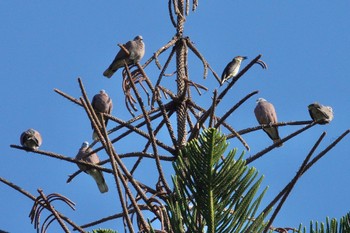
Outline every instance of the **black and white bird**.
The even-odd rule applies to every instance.
[[[108,192],[108,187],[105,181],[102,171],[79,164],[78,165],[79,169],[92,176],[96,183],[98,187],[100,192],[103,193]],[[89,148],[89,143],[85,141],[83,143],[76,156],[76,159],[95,164],[98,164],[100,161],[98,155],[95,153],[91,154],[90,156],[86,157],[92,150],[93,149]]]
[[[221,76],[221,80],[220,85],[223,85],[225,81],[229,80],[229,79],[234,77],[238,74],[241,64],[243,60],[247,59],[247,57],[243,56],[236,56],[232,61],[228,63],[223,72]]]
[[[262,125],[269,125],[274,124],[278,122],[276,112],[274,106],[263,98],[259,98],[257,101],[257,104],[254,110],[255,115],[258,122]],[[281,141],[278,130],[278,126],[267,126],[269,127],[264,127],[263,129],[266,133],[273,141],[275,143],[277,143]],[[284,144],[280,143],[276,146],[280,147]]]
[[[316,102],[312,103],[313,104],[308,105],[308,110],[310,115],[313,120],[314,121],[319,123],[317,124],[326,124],[330,123],[333,119],[334,117],[333,113],[333,109],[329,106],[325,106],[320,104]]]
[[[101,90],[100,92],[93,97],[91,104],[101,124],[104,124],[106,127],[109,119],[102,116],[104,115],[99,114],[102,113],[111,114],[113,108],[113,104],[111,99],[108,95],[105,90]],[[98,137],[95,131],[93,133],[93,140],[96,140]]]
[[[144,44],[142,36],[138,35],[132,41],[128,41],[126,44],[122,45],[128,50],[129,54],[128,54],[121,48],[117,54],[113,61],[108,68],[104,71],[103,75],[108,78],[111,78],[112,76],[117,70],[125,65],[125,62],[129,65],[135,64],[140,61],[143,57],[145,53],[145,44]]]
[[[41,146],[42,142],[42,138],[40,134],[37,130],[31,128],[23,132],[20,137],[20,142],[23,147],[30,149],[34,149],[36,150]]]

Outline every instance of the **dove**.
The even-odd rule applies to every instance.
[[[234,77],[238,74],[241,64],[242,61],[248,58],[244,56],[236,56],[232,61],[228,63],[223,72],[221,76],[221,81],[220,85],[223,85],[225,81],[229,80],[230,78]]]
[[[79,168],[80,169],[86,173],[92,176],[96,183],[98,187],[100,192],[103,193],[108,192],[108,187],[105,181],[102,171],[98,170],[94,168],[89,168],[86,166],[79,164],[77,164]],[[90,153],[93,149],[89,148],[89,143],[85,141],[83,143],[76,156],[76,159],[95,164],[98,164],[100,161],[98,155],[95,153],[91,154],[90,156],[86,157],[86,155]]]
[[[42,138],[39,132],[31,128],[23,132],[20,137],[20,142],[23,147],[30,149],[34,149],[36,150],[41,146],[42,142]]]
[[[308,105],[308,110],[310,115],[313,120],[314,121],[319,123],[317,124],[326,124],[330,123],[333,119],[333,109],[329,106],[325,106],[320,104],[316,102],[312,103],[313,104]]]
[[[108,95],[105,90],[101,89],[100,92],[93,97],[91,104],[101,124],[103,124],[106,126],[107,126],[108,120],[108,118],[104,118],[103,115],[102,115],[98,113],[103,113],[110,114],[112,110],[113,106],[112,100],[111,99]],[[95,131],[93,133],[93,138],[94,140],[98,138],[98,137]]]
[[[104,71],[103,75],[108,78],[111,78],[114,73],[120,68],[123,67],[125,62],[129,65],[135,64],[140,61],[143,57],[145,53],[145,47],[142,36],[138,35],[132,41],[128,41],[127,43],[123,45],[129,52],[129,54],[128,54],[121,48],[117,54],[113,61],[108,68]]]
[[[276,112],[274,106],[263,98],[259,98],[257,101],[257,104],[254,110],[255,115],[258,122],[262,125],[270,125],[278,122]],[[273,141],[275,143],[277,143],[281,141],[280,136],[279,138],[278,127],[276,126],[271,126],[267,127],[262,128],[266,133]],[[284,144],[280,143],[276,146],[280,147]]]

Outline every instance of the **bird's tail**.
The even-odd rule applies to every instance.
[[[97,133],[96,134],[95,130],[93,130],[92,139],[95,140],[99,139]]]
[[[102,172],[95,170],[97,171],[93,172],[90,173],[94,179],[98,187],[100,192],[103,193],[108,192],[108,187],[103,176]]]
[[[112,70],[108,68],[108,69],[105,70],[103,74],[105,77],[109,78],[113,77],[111,76],[116,72]]]
[[[220,86],[222,86],[225,82],[226,81],[228,80],[225,78],[224,78],[220,80]]]
[[[280,137],[279,139],[276,139],[272,141],[277,144],[277,147],[279,147],[283,146],[283,142],[282,144]]]

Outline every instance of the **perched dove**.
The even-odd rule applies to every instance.
[[[140,61],[143,57],[145,53],[145,47],[142,36],[139,35],[134,38],[134,40],[130,41],[123,45],[129,52],[129,55],[121,48],[117,54],[115,58],[111,64],[105,71],[103,75],[109,78],[111,78],[114,73],[120,68],[124,66],[124,60],[128,65],[135,64]]]
[[[110,114],[112,110],[113,106],[112,100],[111,99],[105,91],[106,90],[102,90],[92,98],[92,106],[99,119],[100,122],[105,124],[106,127],[109,119],[107,118],[104,119],[103,115],[99,114],[100,113],[105,113]],[[98,138],[94,130],[93,134],[93,138],[94,140]]]
[[[278,122],[276,113],[275,109],[273,105],[262,98],[257,99],[257,105],[254,110],[255,115],[258,122],[262,125],[270,125]],[[263,129],[267,134],[273,141],[275,143],[279,142],[282,139],[280,139],[277,126],[273,126],[275,127],[264,127]],[[278,146],[279,147],[283,145],[281,142]]]
[[[105,182],[102,171],[93,168],[89,168],[86,166],[79,164],[78,163],[78,167],[85,172],[93,177],[101,193],[104,193],[108,191],[108,187],[106,183]],[[95,153],[91,154],[90,156],[86,157],[86,155],[90,153],[93,149],[89,148],[89,143],[84,141],[76,157],[77,160],[82,160],[90,163],[97,164],[100,162],[98,155]]]
[[[234,77],[238,74],[241,64],[241,62],[246,59],[248,58],[244,56],[236,56],[232,61],[228,63],[223,72],[221,77],[221,81],[220,85],[223,85],[225,81],[229,80],[230,78]]]
[[[318,124],[327,124],[331,122],[329,121],[332,121],[334,116],[333,115],[333,109],[329,106],[325,106],[320,104],[316,102],[314,102],[308,106],[308,110],[310,115],[313,120],[313,121],[317,122],[318,120]]]
[[[22,146],[30,149],[34,149],[36,150],[41,146],[42,142],[42,138],[39,132],[33,129],[28,129],[28,130],[23,132],[20,137],[20,142]]]

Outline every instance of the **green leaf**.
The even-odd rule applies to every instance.
[[[118,232],[110,229],[104,229],[98,228],[100,229],[96,229],[91,232],[94,233],[116,233]]]
[[[317,222],[317,220],[314,224],[311,220],[310,223],[310,227],[309,232],[312,233],[349,233],[350,231],[350,212],[345,215],[346,216],[341,217],[339,221],[338,220],[334,218],[330,219],[328,216],[326,219],[326,223],[321,222]],[[304,232],[303,233],[307,232],[306,227],[302,228],[300,224],[299,230],[296,232],[300,233]]]
[[[206,232],[213,233],[242,232],[249,229],[250,233],[256,230],[262,230],[265,225],[264,220],[267,213],[262,213],[258,216],[255,216],[259,205],[266,190],[257,196],[263,177],[258,178],[258,174],[255,168],[248,168],[245,164],[242,153],[237,160],[235,158],[237,151],[236,149],[229,152],[224,159],[222,159],[228,145],[224,136],[215,129],[211,128],[204,131],[198,138],[191,141],[182,149],[180,154],[177,159],[173,164],[175,175],[173,178],[174,188],[174,193],[169,197],[167,209],[174,232]]]

